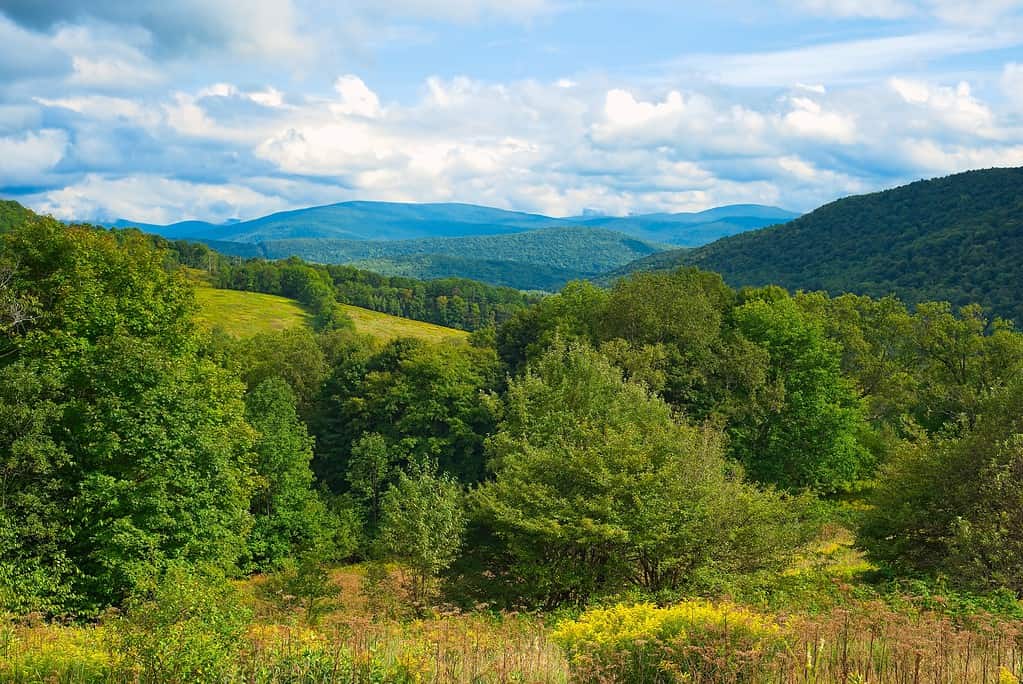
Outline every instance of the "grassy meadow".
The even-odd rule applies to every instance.
[[[350,305],[339,305],[353,321],[357,332],[369,335],[384,342],[401,337],[410,337],[432,342],[466,341],[469,337],[467,332],[430,323],[403,318]]]
[[[231,336],[240,338],[311,324],[312,315],[296,301],[279,296],[252,292],[212,288],[201,284],[196,289],[196,298],[200,308],[197,319],[200,325],[207,328],[220,327]],[[464,341],[469,336],[466,332],[429,323],[402,318],[350,305],[340,305],[353,322],[357,332],[369,335],[384,342],[401,337],[411,337],[431,342]]]
[[[195,682],[196,672],[210,672],[208,681],[279,683],[287,682],[504,683],[631,682],[877,684],[1018,684],[1023,668],[1023,623],[1009,611],[964,603],[962,597],[884,590],[861,579],[876,569],[852,548],[849,532],[837,527],[811,545],[788,571],[760,586],[732,587],[733,596],[671,600],[662,605],[623,596],[583,610],[562,610],[554,613],[494,611],[483,605],[464,610],[446,604],[423,611],[407,601],[400,567],[359,564],[336,567],[325,576],[325,586],[305,601],[278,589],[274,573],[231,582],[230,589],[203,613],[194,602],[195,585],[180,588],[191,597],[164,595],[158,602],[109,612],[92,623],[59,625],[23,615],[0,624],[0,680],[7,682],[123,683],[144,681]],[[232,629],[225,605],[238,611]],[[174,613],[165,623],[149,614]]]

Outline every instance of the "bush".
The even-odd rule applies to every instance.
[[[239,594],[222,576],[197,572],[183,564],[173,562],[150,591],[129,600],[125,617],[113,623],[110,648],[134,668],[133,678],[142,682],[176,682],[221,681],[227,678],[236,666],[241,640],[251,615],[241,604]]]
[[[664,608],[644,603],[589,610],[577,619],[560,624],[552,637],[566,649],[574,679],[581,681],[612,681],[624,683],[711,681],[748,681],[758,673],[764,671],[785,646],[783,631],[774,620],[730,604],[716,604],[695,600]]]

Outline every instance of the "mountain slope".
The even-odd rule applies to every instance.
[[[254,243],[290,239],[402,240],[424,238],[498,235],[552,227],[580,226],[603,227],[644,239],[688,246],[703,244],[723,236],[792,219],[797,215],[779,208],[757,205],[734,205],[693,213],[640,215],[624,217],[587,217],[557,218],[474,205],[453,203],[421,204],[354,201],[282,212],[247,221],[236,221],[220,225],[199,221],[185,221],[163,226],[121,220],[115,223],[115,227],[137,226],[145,231],[176,239],[195,239]]]
[[[502,234],[558,225],[569,225],[564,221],[544,216],[464,204],[414,204],[356,201],[281,212],[251,220],[218,225],[197,221],[189,221],[163,226],[143,225],[143,229],[171,238],[196,238],[234,242],[264,242],[273,240],[327,238],[359,240],[394,240],[437,237]],[[117,225],[139,225],[121,220]]]
[[[587,274],[578,271],[537,264],[491,259],[469,259],[455,256],[435,255],[412,255],[354,261],[350,265],[357,268],[390,276],[398,276],[423,280],[457,277],[480,281],[493,285],[512,287],[525,290],[556,291],[569,281],[586,278]]]
[[[899,188],[835,201],[787,224],[729,237],[697,249],[662,253],[633,264],[618,272],[692,265],[719,272],[734,286],[779,284],[790,289],[823,289],[835,293],[849,291],[878,296],[893,293],[908,301],[947,300],[959,305],[977,300],[1002,315],[1023,321],[1023,167],[974,171],[911,184]]]
[[[732,205],[710,209],[698,213],[654,214],[615,218],[583,219],[584,224],[615,230],[652,241],[687,247],[700,246],[728,236],[789,221],[799,215],[780,208],[760,205]]]
[[[622,233],[584,226],[568,226],[502,235],[384,241],[317,239],[276,240],[253,244],[248,243],[203,241],[222,253],[245,257],[260,256],[271,260],[295,256],[318,263],[358,264],[365,268],[379,267],[382,272],[420,277],[466,277],[522,289],[556,289],[569,280],[598,275],[644,256],[662,251],[665,246],[636,239]]]

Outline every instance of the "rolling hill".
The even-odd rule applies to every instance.
[[[787,224],[741,234],[695,249],[660,253],[638,261],[611,274],[611,278],[630,272],[690,265],[721,273],[733,286],[779,284],[790,289],[825,290],[833,293],[854,292],[878,296],[894,293],[907,302],[944,299],[958,305],[977,301],[999,314],[1023,322],[1023,167],[973,171],[915,183],[885,191],[837,200]]]
[[[420,280],[432,280],[446,278],[466,278],[497,286],[512,287],[523,290],[556,291],[569,281],[586,278],[587,274],[575,270],[543,265],[490,259],[470,259],[447,255],[412,255],[387,258],[368,259],[351,262],[350,266],[388,276],[398,276]]]
[[[731,205],[694,213],[654,214],[625,217],[597,218],[585,218],[578,221],[584,224],[619,231],[643,239],[685,247],[699,246],[729,236],[775,224],[784,223],[796,218],[798,214],[779,208],[760,205]]]
[[[357,240],[405,240],[409,239],[503,234],[559,225],[570,225],[570,222],[544,216],[466,204],[415,204],[355,201],[282,212],[251,220],[214,224],[197,221],[187,221],[164,226],[118,221],[117,227],[134,226],[168,237],[255,243],[278,240],[327,238]]]
[[[592,277],[673,245],[696,246],[726,236],[789,220],[797,215],[785,210],[761,205],[732,205],[695,213],[655,214],[622,217],[590,216],[559,218],[466,204],[410,204],[379,202],[349,202],[276,213],[259,219],[213,224],[200,221],[186,221],[164,226],[117,221],[115,227],[135,226],[168,238],[202,242],[223,253],[243,257],[283,258],[294,256],[321,263],[355,264],[387,274],[420,278],[461,277],[528,290],[556,290],[572,279]]]
[[[215,224],[201,221],[185,221],[167,225],[160,225],[121,220],[114,223],[114,227],[134,227],[173,239],[252,243],[297,239],[394,240],[500,235],[554,227],[583,226],[605,228],[645,240],[683,246],[701,245],[725,236],[790,220],[799,214],[775,207],[759,205],[731,205],[694,213],[650,214],[621,217],[603,216],[586,216],[559,218],[467,204],[415,204],[359,201],[307,208],[277,213],[256,219]]]
[[[277,240],[257,244],[198,240],[225,254],[249,258],[254,256],[276,259],[298,256],[308,261],[329,264],[357,264],[364,268],[379,268],[382,273],[420,278],[441,277],[463,277],[523,289],[557,289],[572,279],[595,276],[628,263],[638,258],[664,250],[667,246],[636,239],[622,233],[585,225],[541,229],[504,235],[488,235],[454,238],[430,238],[386,241],[344,240],[330,238]]]
[[[272,332],[294,327],[311,325],[312,316],[297,302],[280,296],[251,292],[218,289],[210,287],[196,287],[196,300],[200,308],[194,319],[204,328],[219,327],[232,337],[247,337],[261,333]]]

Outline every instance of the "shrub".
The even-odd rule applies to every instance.
[[[228,678],[237,661],[240,641],[251,617],[250,612],[241,605],[238,593],[222,576],[197,572],[184,564],[172,563],[151,590],[130,599],[125,616],[113,623],[110,648],[123,656],[125,663],[133,663],[135,680],[143,682],[175,682],[220,681]]]
[[[785,645],[783,630],[773,620],[737,606],[695,600],[662,609],[646,603],[591,609],[577,619],[560,624],[552,637],[566,649],[573,675],[579,681],[611,681],[627,683],[710,681],[749,681],[755,674],[764,670]]]

